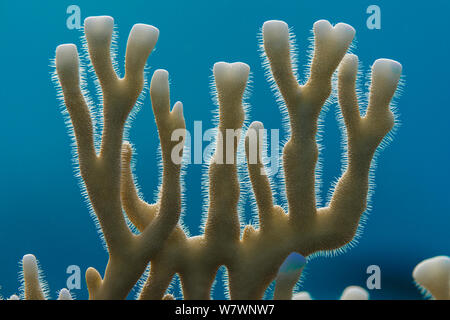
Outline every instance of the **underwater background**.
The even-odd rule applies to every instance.
[[[80,51],[82,32],[66,28],[67,6],[80,6],[82,19],[94,15],[109,15],[114,17],[118,33],[118,66],[122,67],[128,33],[134,23],[147,23],[160,28],[159,40],[148,61],[150,74],[159,67],[170,71],[172,101],[182,100],[187,127],[192,133],[194,121],[203,121],[203,129],[211,128],[213,105],[210,92],[212,65],[218,61],[241,61],[250,65],[252,73],[249,119],[262,121],[267,129],[282,129],[281,114],[262,68],[257,36],[264,21],[274,19],[285,20],[296,34],[300,75],[305,69],[312,25],[318,19],[328,19],[331,23],[346,22],[356,29],[355,51],[367,72],[376,58],[391,58],[402,63],[405,83],[398,104],[400,125],[393,141],[378,157],[372,207],[363,233],[356,246],[335,257],[318,257],[308,262],[301,287],[317,299],[337,299],[345,287],[352,285],[366,286],[366,267],[376,264],[381,268],[381,290],[370,290],[371,299],[420,299],[421,295],[413,283],[411,273],[416,264],[426,258],[450,253],[450,198],[448,182],[450,178],[449,118],[450,114],[450,43],[447,30],[450,1],[430,0],[425,3],[401,1],[358,0],[350,1],[269,1],[265,0],[249,1],[151,1],[22,1],[0,0],[0,14],[2,79],[0,89],[1,116],[0,203],[0,295],[8,296],[19,291],[18,264],[24,254],[33,253],[40,260],[53,300],[58,290],[66,286],[68,265],[79,265],[82,273],[81,290],[71,290],[79,300],[88,297],[83,273],[91,265],[103,273],[107,257],[74,174],[72,148],[51,77],[51,63],[57,44],[76,43]],[[130,139],[137,149],[135,172],[145,199],[152,202],[158,183],[158,141],[148,93],[130,131]],[[331,184],[341,173],[341,135],[336,118],[336,105],[332,105],[324,117],[322,194],[324,199]],[[202,165],[193,164],[186,167],[185,223],[193,236],[199,233],[203,200],[201,189]],[[368,5],[378,5],[381,10],[381,30],[369,30],[366,25]],[[219,283],[214,292],[214,298],[225,298]]]

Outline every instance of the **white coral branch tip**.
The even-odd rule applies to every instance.
[[[333,27],[328,20],[320,20],[315,22],[313,27],[314,33],[316,37],[319,41],[333,41],[336,45],[338,44],[343,47],[347,47],[352,41],[356,32],[354,28],[348,24],[342,23],[337,24]]]
[[[283,49],[289,48],[290,43],[289,40],[289,28],[287,24],[283,21],[275,20],[266,21],[263,25],[263,36],[265,45],[273,51]]]
[[[159,69],[154,72],[151,82],[151,90],[152,94],[156,93],[160,96],[165,96],[169,95],[169,74],[167,70],[161,69]]]
[[[153,49],[158,39],[159,35],[159,30],[151,25],[141,24],[135,24],[132,29],[129,36],[127,45],[126,62],[126,72],[137,73],[142,72],[145,65],[147,59],[149,55]],[[129,75],[132,77],[135,75]]]
[[[312,298],[310,294],[308,292],[304,291],[302,292],[300,292],[293,295],[292,300],[312,300]]]
[[[85,32],[88,37],[94,40],[99,41],[109,41],[112,35],[114,24],[114,19],[109,16],[92,16],[94,17],[89,17],[85,19],[84,24]]]
[[[39,271],[37,263],[35,256],[31,254],[28,254],[23,257],[22,262],[23,266],[23,270],[25,277],[29,276],[33,278],[38,277]]]
[[[235,84],[245,85],[249,76],[250,68],[247,64],[240,62],[230,63],[222,62],[218,62],[214,64],[213,71],[215,79],[218,85],[225,84],[230,84],[237,83]]]
[[[64,71],[71,71],[78,72],[78,56],[77,47],[73,44],[61,44],[56,49],[56,58],[55,62],[59,72]]]
[[[385,81],[387,86],[387,84],[396,85],[400,79],[402,71],[402,65],[398,62],[393,60],[387,59],[377,59],[374,63],[372,67],[373,77],[381,81]]]
[[[153,48],[158,40],[159,34],[159,30],[155,27],[150,25],[144,24],[135,24],[132,29],[130,33],[128,41],[128,45],[133,44],[137,44],[142,47],[147,48]]]
[[[358,71],[358,56],[354,54],[346,54],[342,60],[340,64],[339,69],[340,75],[345,76],[346,79],[349,78],[351,79],[355,77]]]
[[[340,300],[369,300],[369,293],[364,288],[357,286],[348,286],[343,292],[341,296]]]

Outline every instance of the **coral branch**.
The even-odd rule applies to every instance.
[[[100,83],[103,94],[103,128],[100,152],[96,155],[93,140],[93,126],[89,109],[80,87],[78,70],[79,66],[77,50],[74,45],[60,45],[56,51],[56,71],[63,91],[64,101],[70,116],[75,133],[80,170],[91,204],[100,224],[110,256],[103,280],[97,271],[91,268],[87,270],[86,277],[91,299],[116,299],[125,297],[144,271],[150,258],[158,252],[176,224],[180,213],[181,201],[179,176],[180,166],[166,165],[168,154],[163,152],[164,164],[164,178],[159,209],[154,220],[136,237],[128,227],[123,214],[121,197],[124,193],[121,189],[124,183],[122,177],[122,153],[127,157],[127,145],[123,146],[123,136],[125,123],[143,88],[145,63],[157,40],[159,31],[152,26],[140,24],[133,26],[128,41],[125,62],[125,77],[121,80],[114,71],[110,50],[114,22],[111,17],[89,17],[85,21],[85,31],[90,59]],[[171,130],[184,127],[181,103],[176,104],[172,113],[169,112],[167,71],[156,71],[152,83],[152,101],[163,148],[171,146],[166,139]],[[138,216],[130,207],[125,206],[131,218]]]
[[[219,108],[219,121],[216,150],[211,162],[209,174],[210,184],[210,202],[204,235],[188,239],[180,227],[176,229],[163,252],[152,263],[150,275],[140,295],[140,299],[161,299],[174,274],[179,273],[183,288],[184,298],[189,299],[209,299],[210,291],[216,273],[221,264],[229,265],[233,263],[234,254],[238,248],[240,227],[237,208],[239,197],[239,184],[237,175],[236,156],[240,133],[244,120],[244,113],[242,101],[249,73],[249,67],[242,63],[229,64],[224,62],[216,63],[213,70],[218,94]]]
[[[259,213],[259,223],[262,232],[271,227],[273,216],[273,200],[272,191],[269,179],[267,176],[262,159],[264,135],[264,128],[262,122],[253,122],[250,126],[246,136],[246,153],[249,175]]]
[[[244,63],[235,63],[231,64],[220,62],[214,65],[213,71],[218,95],[219,109],[219,123],[216,149],[209,170],[209,187],[210,199],[209,208],[205,231],[205,239],[212,245],[216,245],[218,250],[223,245],[229,246],[239,241],[240,226],[237,208],[239,197],[239,183],[237,174],[236,155],[241,130],[244,120],[244,111],[242,105],[242,99],[246,86],[250,68]]]
[[[343,292],[341,296],[340,300],[369,300],[369,293],[364,288],[357,286],[348,286]]]
[[[355,33],[352,27],[344,24],[338,24],[333,28],[328,21],[321,20],[314,24],[315,47],[311,68],[311,75],[307,83],[303,86],[299,85],[293,74],[290,55],[289,29],[286,23],[279,21],[269,21],[264,24],[263,28],[264,46],[275,81],[285,101],[290,120],[291,136],[284,148],[284,165],[286,184],[286,190],[290,217],[294,223],[306,223],[305,219],[311,219],[316,212],[315,187],[315,168],[318,156],[318,149],[315,139],[317,131],[317,121],[322,107],[331,92],[331,81],[332,75],[348,48]]]
[[[367,196],[369,188],[369,171],[375,151],[385,136],[392,128],[394,124],[394,117],[389,105],[397,86],[401,73],[401,65],[397,62],[385,59],[376,60],[372,68],[372,80],[368,110],[364,117],[360,116],[355,90],[355,85],[357,70],[357,56],[347,54],[340,66],[338,82],[339,86],[339,101],[347,131],[348,147],[348,167],[338,182],[328,208],[319,211],[318,220],[318,230],[320,230],[321,244],[326,249],[337,248],[350,241],[356,232],[360,217],[367,207]]]
[[[44,291],[42,287],[41,282],[39,275],[39,268],[35,256],[31,254],[28,254],[23,257],[22,262],[23,273],[24,289],[24,298],[27,300],[44,300],[46,299]]]
[[[125,122],[143,88],[143,71],[146,61],[158,38],[158,29],[138,23],[130,32],[125,60],[125,77],[121,80],[115,73],[110,51],[113,22],[111,17],[92,17],[85,20],[85,30],[90,58],[103,92],[103,128],[100,152],[96,154],[90,109],[80,88],[78,55],[75,45],[61,45],[56,51],[56,68],[76,138],[80,170],[91,203],[103,231],[110,257],[103,280],[97,269],[89,268],[85,274],[91,299],[125,298],[150,261],[151,265],[149,276],[140,294],[140,299],[172,299],[166,291],[174,275],[179,274],[185,299],[208,299],[218,268],[225,266],[228,272],[231,299],[260,299],[272,281],[277,280],[275,299],[290,298],[307,257],[319,251],[338,249],[351,241],[356,233],[360,218],[367,206],[370,167],[377,148],[394,124],[390,103],[400,78],[401,64],[382,58],[373,64],[369,106],[365,115],[360,115],[356,92],[357,57],[346,53],[356,32],[351,26],[341,23],[334,26],[322,19],[314,24],[314,50],[309,77],[304,85],[299,84],[291,57],[292,47],[288,25],[281,21],[268,21],[263,26],[263,45],[272,76],[289,114],[290,136],[283,150],[283,163],[288,212],[276,205],[263,162],[263,123],[252,122],[245,136],[245,150],[250,180],[255,197],[260,221],[259,228],[246,226],[241,236],[238,206],[240,191],[237,162],[238,146],[245,117],[243,99],[250,71],[249,66],[243,63],[215,63],[213,70],[219,107],[219,118],[215,151],[209,166],[209,202],[204,234],[190,238],[177,223],[181,209],[180,171],[185,131],[182,103],[177,102],[170,111],[168,72],[163,70],[156,70],[151,81],[150,95],[161,144],[163,176],[159,199],[152,205],[139,198],[131,168],[132,146],[123,140]],[[317,209],[316,204],[316,169],[319,151],[316,139],[320,112],[332,92],[332,77],[338,67],[338,96],[348,140],[348,166],[337,184],[328,207]],[[135,236],[128,228],[122,210],[141,233]]]
[[[214,66],[214,72],[219,103],[219,124],[216,150],[209,169],[209,184],[210,202],[204,236],[187,238],[178,226],[164,250],[152,263],[152,270],[139,298],[162,298],[172,275],[179,272],[185,299],[207,299],[216,272],[222,264],[228,268],[230,294],[232,299],[250,299],[261,298],[269,284],[277,277],[276,298],[284,299],[291,296],[293,287],[302,270],[282,276],[278,270],[283,261],[293,252],[306,256],[321,250],[330,250],[342,247],[353,239],[361,215],[366,207],[369,171],[374,152],[383,138],[392,127],[393,119],[389,104],[399,79],[401,67],[398,63],[388,60],[378,60],[374,65],[369,109],[365,117],[360,118],[356,99],[355,84],[357,64],[353,55],[344,56],[353,38],[355,32],[352,27],[341,23],[333,27],[326,21],[319,21],[314,25],[315,47],[311,68],[311,75],[305,85],[298,84],[291,61],[290,52],[289,28],[283,21],[267,21],[263,27],[264,47],[275,82],[284,100],[289,114],[291,135],[283,151],[284,168],[289,214],[285,214],[281,207],[274,205],[271,187],[261,159],[263,126],[260,122],[253,122],[246,135],[245,143],[249,175],[256,201],[260,220],[260,230],[247,225],[239,240],[239,219],[237,209],[239,186],[236,173],[236,145],[244,117],[241,101],[248,73],[246,65],[218,63]],[[316,139],[318,118],[322,107],[331,93],[333,74],[340,63],[339,82],[339,97],[348,130],[349,150],[349,167],[339,182],[329,207],[317,210],[315,196],[315,171],[318,155]],[[130,198],[136,198],[131,191]]]
[[[23,296],[11,295],[8,300],[20,300],[20,298],[27,300],[45,300],[50,298],[47,291],[47,285],[42,276],[41,271],[39,268],[38,262],[35,256],[31,254],[25,254],[22,259],[22,272],[21,272],[23,284]],[[58,300],[72,300],[72,297],[68,289],[63,288],[59,291],[59,295]]]

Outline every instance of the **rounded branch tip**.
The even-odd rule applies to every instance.
[[[325,20],[320,20],[315,22],[313,28],[316,39],[323,40],[332,38],[334,42],[339,43],[347,47],[352,41],[356,32],[354,28],[348,24],[342,23],[337,24],[333,27],[329,21]]]
[[[311,295],[307,292],[306,291],[302,291],[302,292],[297,293],[293,295],[292,300],[312,300],[312,299]]]
[[[23,270],[24,274],[31,275],[37,275],[38,273],[38,267],[36,257],[32,254],[27,254],[23,256],[22,262]]]
[[[351,26],[347,24],[343,23],[339,23],[335,25],[334,29],[334,33],[336,40],[350,43],[353,39],[356,33],[356,30]]]
[[[161,69],[156,69],[154,73],[151,80],[151,87],[155,89],[157,89],[161,87],[164,88],[168,85],[169,72],[167,70]]]
[[[250,72],[250,68],[247,64],[240,62],[230,63],[222,62],[218,62],[214,64],[213,71],[214,76],[217,83],[225,83],[223,84],[233,83],[241,85],[245,85],[247,81]]]
[[[369,300],[369,294],[364,288],[357,286],[348,286],[343,292],[340,300]]]
[[[249,137],[250,134],[256,134],[258,141],[260,141],[262,137],[260,135],[262,134],[261,130],[264,130],[263,122],[255,121],[251,123],[247,132],[246,136]]]
[[[78,54],[76,45],[72,44],[61,44],[63,45],[59,45],[56,49],[56,57],[55,61],[57,69],[61,70],[66,69],[78,69]]]
[[[91,267],[90,267],[86,270],[85,279],[86,277],[86,282],[90,295],[99,289],[102,283],[102,279],[100,274],[99,273],[95,268]]]
[[[125,162],[128,164],[130,163],[132,155],[132,148],[131,144],[127,141],[124,141],[122,145],[122,156]]]
[[[342,60],[341,64],[342,63],[350,64],[356,67],[357,67],[357,65],[359,60],[357,55],[349,53],[350,54],[346,54]]]
[[[289,29],[288,25],[283,21],[275,20],[271,20],[265,22],[262,29],[263,33],[264,44],[272,50],[282,49],[288,47],[289,47]]]
[[[354,78],[356,75],[358,71],[358,56],[357,56],[353,54],[346,54],[342,60],[339,66],[339,75],[341,76],[350,77]]]
[[[247,131],[245,139],[245,144],[246,154],[247,160],[249,165],[254,164],[262,163],[262,156],[261,154],[263,149],[264,143],[264,127],[262,123],[258,121],[252,122]],[[261,168],[261,172],[264,172],[264,168]]]
[[[91,267],[89,267],[86,271],[86,279],[89,280],[95,280],[93,281],[101,280],[101,277],[99,273],[95,268]]]
[[[325,36],[329,34],[333,28],[331,24],[328,20],[319,20],[314,23],[313,28],[314,34],[317,36]]]
[[[158,40],[159,34],[159,29],[153,26],[145,24],[135,24],[132,28],[131,33],[130,31],[129,41],[133,41],[137,43],[141,46],[149,48],[153,48]]]
[[[156,97],[155,94],[159,97],[167,98],[169,95],[169,74],[167,70],[161,69],[157,69],[154,73],[151,80],[150,89],[151,95]],[[168,106],[161,104],[156,104],[159,106],[164,108]],[[168,109],[167,112],[169,111]]]
[[[255,121],[250,124],[249,129],[256,130],[254,131],[260,132],[258,131],[264,129],[263,123],[259,121]]]
[[[437,286],[441,285],[445,286],[445,281],[447,281],[447,289],[450,285],[450,257],[446,256],[438,256],[431,258],[427,259],[421,262],[414,268],[413,273],[413,277],[416,282],[420,285],[431,291]]]
[[[87,17],[84,21],[84,27],[86,36],[90,38],[95,38],[95,40],[109,40],[112,34],[114,25],[114,19],[109,16],[93,16]]]
[[[182,119],[183,117],[183,106],[182,102],[178,101],[174,104],[174,105],[172,109],[172,114],[176,116],[178,119]]]
[[[391,81],[397,83],[401,77],[402,69],[402,65],[398,62],[393,60],[387,59],[378,59],[373,63],[372,69],[373,77],[380,77],[386,81]]]
[[[19,296],[18,296],[14,294],[15,295],[11,295],[8,299],[9,300],[20,300]]]

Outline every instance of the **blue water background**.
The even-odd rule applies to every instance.
[[[337,257],[316,259],[307,264],[303,286],[314,298],[336,299],[347,285],[365,285],[367,265],[380,265],[382,273],[382,289],[369,292],[374,299],[411,299],[421,298],[412,281],[411,274],[413,267],[422,259],[441,254],[450,254],[450,201],[448,183],[450,178],[449,117],[450,83],[450,44],[447,31],[450,2],[433,0],[422,3],[399,1],[222,1],[11,1],[1,0],[0,13],[2,79],[0,89],[1,114],[0,201],[0,294],[7,297],[18,289],[18,262],[25,253],[34,253],[40,261],[54,299],[57,290],[65,286],[67,265],[79,265],[83,273],[90,265],[103,272],[107,259],[73,172],[70,141],[56,98],[56,91],[50,79],[50,61],[58,44],[74,43],[80,46],[80,32],[66,29],[66,8],[72,4],[80,5],[82,18],[93,15],[110,15],[114,17],[119,33],[119,58],[121,67],[128,32],[134,23],[148,23],[160,28],[160,39],[149,60],[150,72],[163,67],[170,72],[172,100],[183,100],[187,127],[192,131],[194,121],[201,120],[204,128],[210,128],[212,105],[210,91],[211,68],[216,61],[243,61],[250,65],[253,76],[250,119],[262,121],[268,129],[281,128],[281,116],[261,65],[257,37],[264,20],[283,19],[293,28],[297,39],[300,65],[304,66],[313,22],[320,19],[351,24],[357,31],[357,54],[367,70],[376,58],[391,58],[402,62],[406,83],[398,107],[402,124],[393,142],[380,156],[376,173],[376,188],[372,203],[373,209],[358,246]],[[129,134],[138,151],[136,173],[146,199],[152,201],[158,184],[156,131],[148,94]],[[325,118],[324,145],[323,196],[340,172],[340,134],[333,105]],[[200,165],[190,165],[186,177],[186,224],[194,235],[199,232],[202,206]],[[380,5],[382,15],[382,30],[369,30],[366,26],[366,8],[372,4]],[[87,298],[87,291],[83,279],[82,289],[74,291],[78,298]],[[215,298],[223,298],[222,289],[216,288]]]

